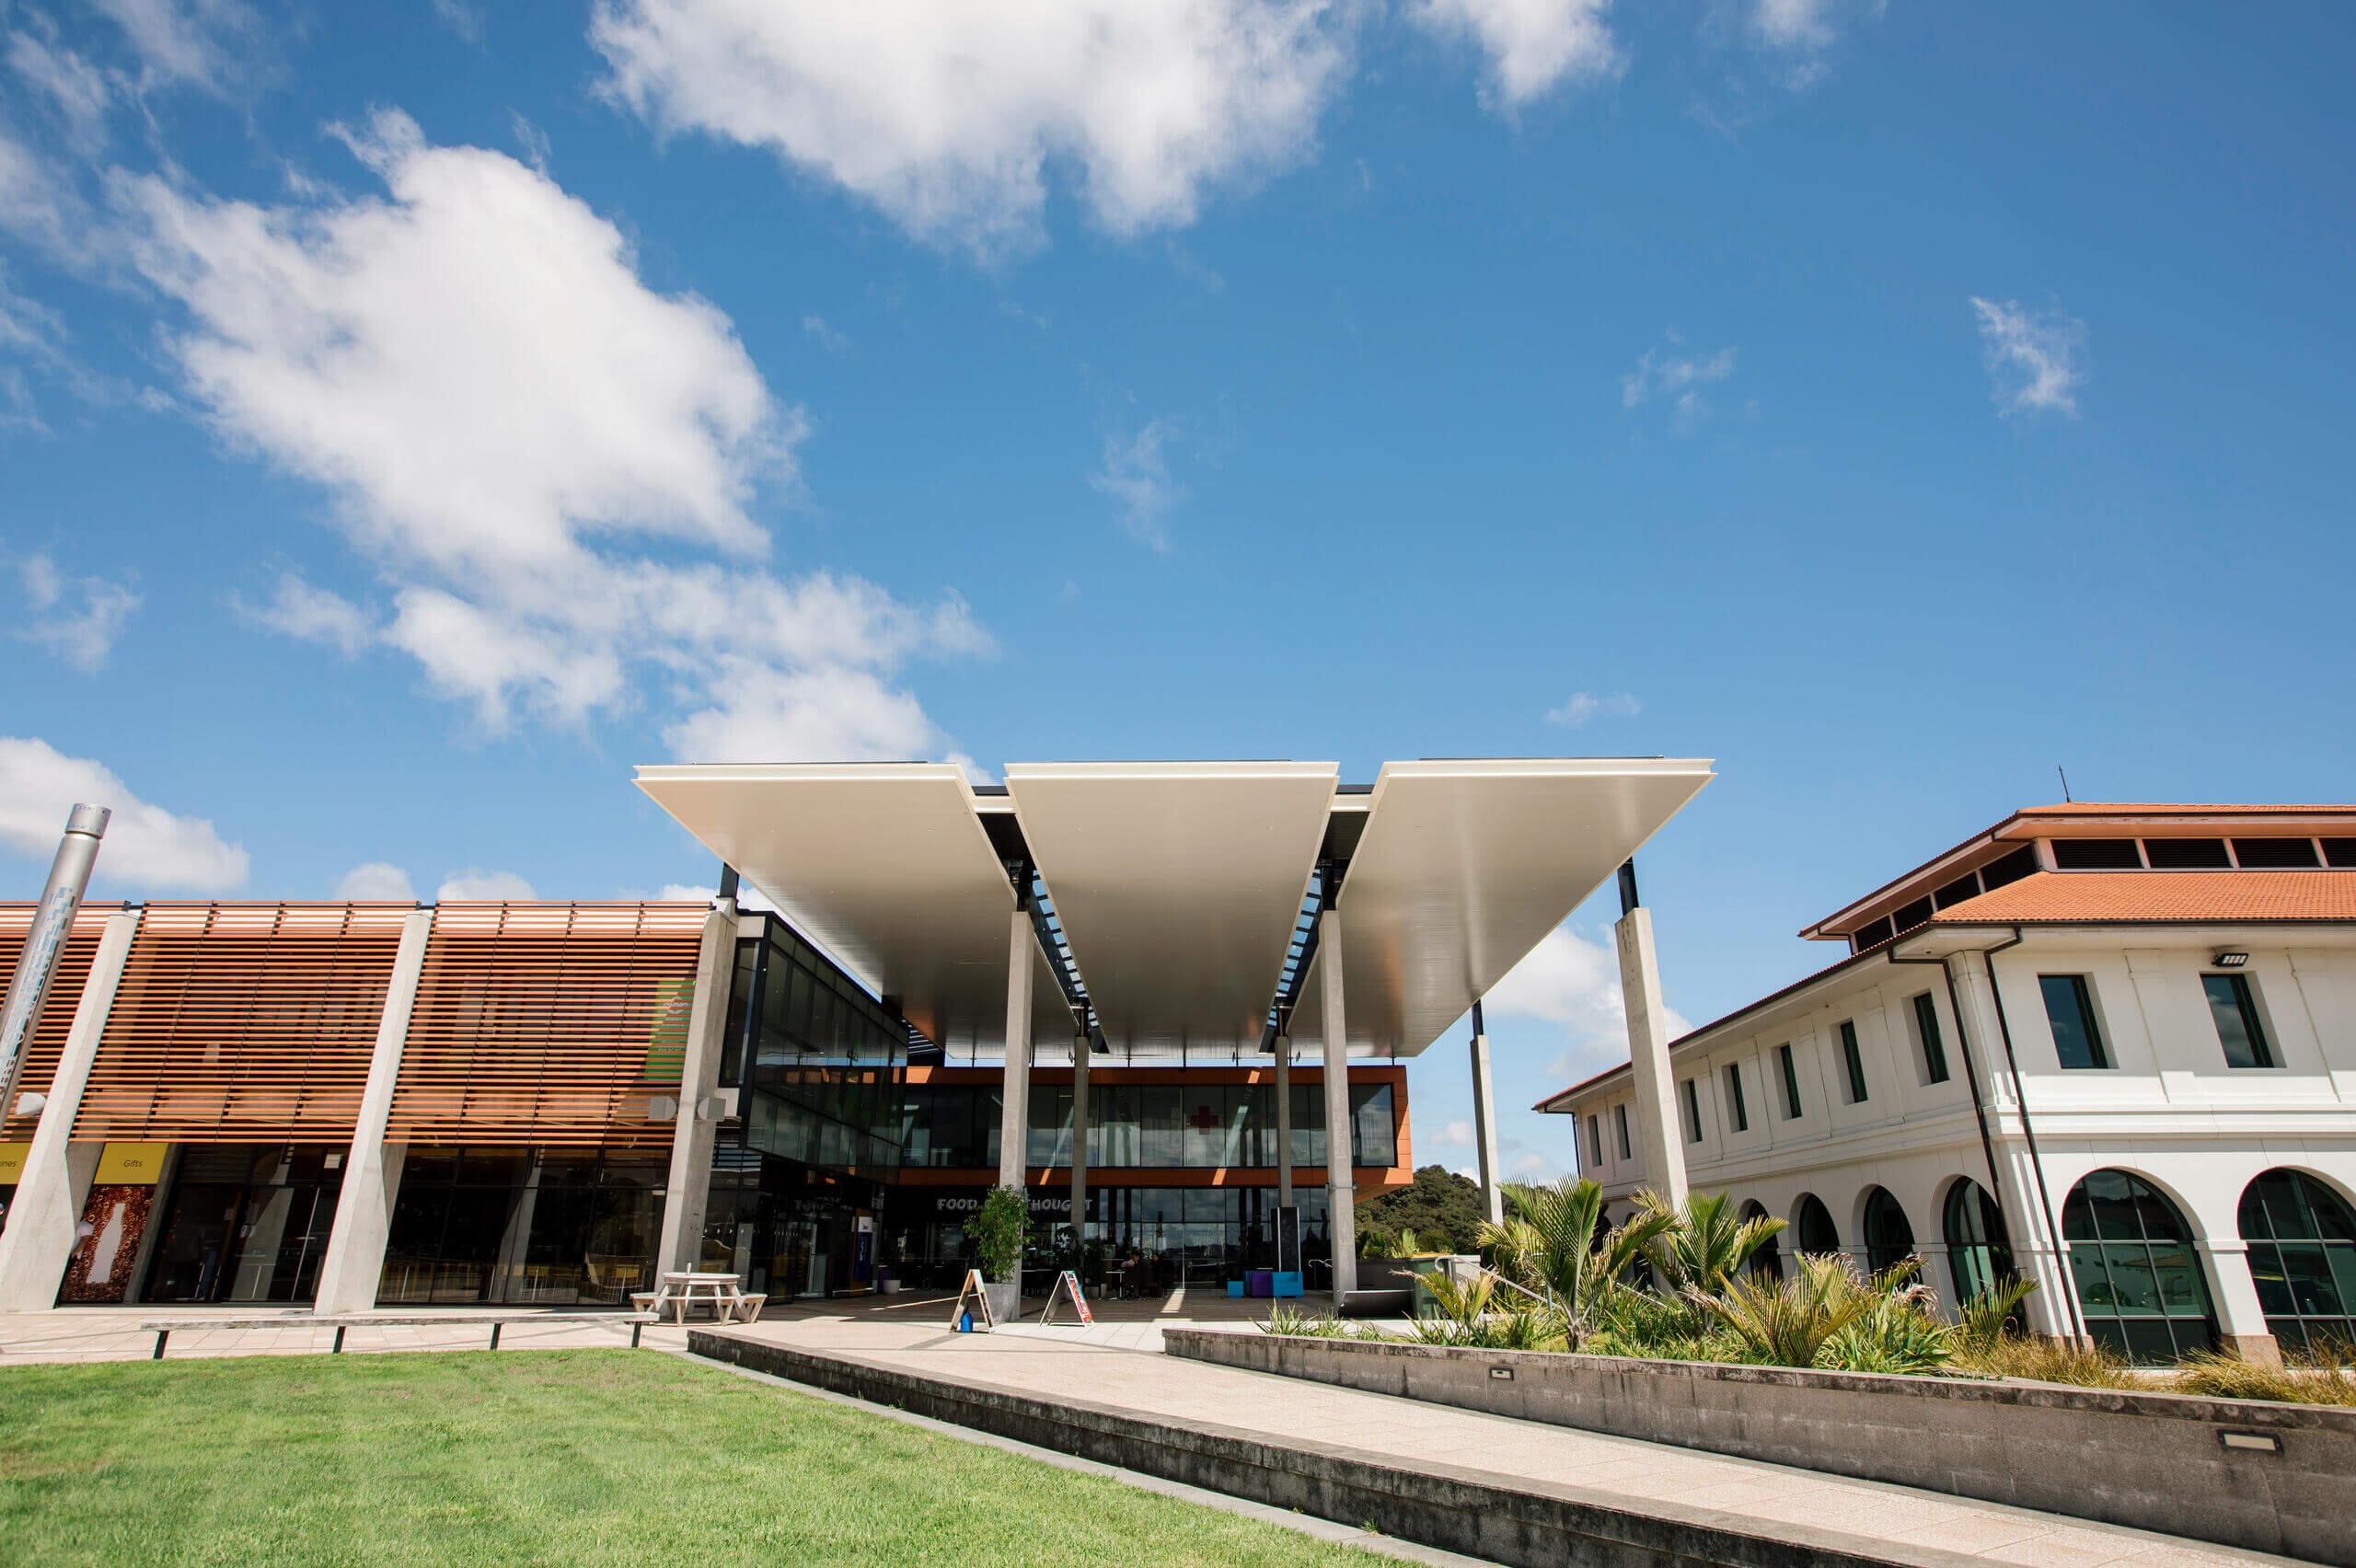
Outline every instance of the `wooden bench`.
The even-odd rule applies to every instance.
[[[362,1315],[322,1317],[296,1314],[141,1322],[140,1330],[156,1334],[151,1359],[163,1359],[170,1332],[179,1330],[335,1327],[335,1336],[329,1354],[341,1354],[348,1328],[355,1326],[414,1326],[489,1323],[490,1331],[489,1349],[498,1350],[502,1328],[508,1323],[629,1323],[631,1348],[639,1348],[643,1326],[658,1320],[649,1312],[615,1313],[606,1312],[568,1314],[522,1313],[490,1315]]]

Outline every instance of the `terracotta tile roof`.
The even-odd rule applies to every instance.
[[[2291,815],[2321,814],[2356,814],[2356,807],[2346,804],[2260,804],[2240,803],[2131,803],[2085,801],[2019,808],[2015,816],[2203,815],[2221,814]]]
[[[2137,871],[2040,872],[1950,906],[1936,916],[1932,924],[2043,923],[2135,921],[2171,922],[2356,920],[2356,872],[2342,870]]]

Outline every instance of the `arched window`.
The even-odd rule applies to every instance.
[[[1966,1177],[1951,1185],[1944,1208],[1944,1235],[1958,1304],[1991,1291],[2000,1283],[2016,1276],[2007,1231],[1999,1205],[1985,1189]]]
[[[1798,1250],[1805,1254],[1831,1254],[1839,1252],[1841,1246],[1839,1236],[1830,1213],[1822,1203],[1811,1193],[1801,1198],[1795,1227]]]
[[[1869,1272],[1878,1273],[1912,1255],[1915,1247],[1911,1227],[1900,1203],[1885,1189],[1877,1186],[1869,1193],[1864,1208],[1863,1224]]]
[[[1766,1239],[1750,1257],[1746,1270],[1753,1278],[1780,1280],[1784,1277],[1780,1243],[1782,1232],[1778,1232]],[[1738,1217],[1745,1223],[1768,1216],[1763,1205],[1752,1199],[1742,1205]]]
[[[2087,1332],[2101,1343],[2136,1361],[2147,1364],[2170,1360],[2216,1344],[2216,1332],[2209,1291],[2187,1225],[2175,1206],[2151,1184],[2127,1172],[2108,1169],[2092,1173],[2072,1190],[2063,1207],[2062,1227]]]
[[[2315,1342],[2332,1341],[2356,1345],[2356,1215],[2336,1193],[2303,1172],[2279,1169],[2262,1173],[2246,1187],[2239,1205],[2239,1230],[2248,1248],[2247,1260],[2269,1331],[2286,1349],[2303,1348]]]

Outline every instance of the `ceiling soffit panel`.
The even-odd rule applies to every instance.
[[[1375,786],[1366,828],[1345,873],[1340,901],[1349,1043],[1354,1051],[1404,1055],[1421,1053],[1593,893],[1713,777],[1707,761],[1682,759],[1483,760],[1388,763]],[[1296,1044],[1322,1041],[1322,949],[1306,980],[1291,1029]]]
[[[1334,763],[1019,764],[1006,767],[1007,786],[1108,1043],[1117,1052],[1256,1047],[1323,835],[1339,772]]]
[[[791,922],[877,994],[896,997],[912,1024],[953,1054],[1003,1049],[1012,885],[976,816],[971,789],[954,764],[885,764],[641,767],[638,785],[710,851],[733,867]],[[1070,1020],[1042,956],[1034,971],[1034,1038],[1068,1032]]]

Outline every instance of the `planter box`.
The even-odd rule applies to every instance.
[[[2027,1384],[1465,1349],[1173,1329],[1163,1331],[1164,1350],[1176,1355],[1530,1420],[1997,1502],[2356,1568],[2356,1410]]]
[[[1010,1323],[1019,1320],[1022,1311],[1021,1284],[1018,1278],[1004,1281],[985,1282],[984,1289],[993,1319],[999,1323]]]

